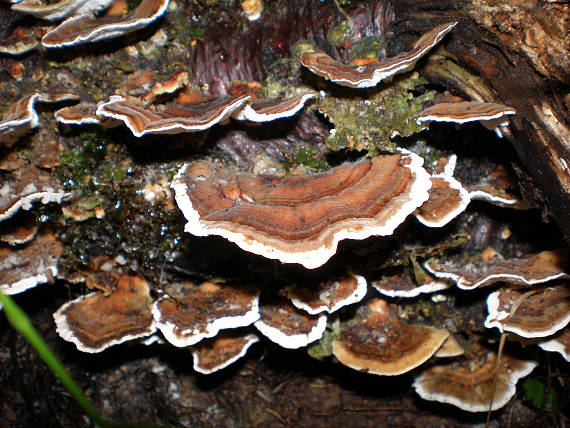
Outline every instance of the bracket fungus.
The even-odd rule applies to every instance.
[[[123,276],[119,280],[115,289],[108,295],[98,292],[82,296],[65,304],[54,313],[57,331],[62,338],[74,343],[80,351],[92,353],[100,352],[111,346],[135,339],[149,336],[157,330],[151,312],[152,300],[149,293],[149,285],[143,278],[136,276]]]
[[[456,155],[452,155],[446,162],[442,172],[432,175],[431,178],[432,185],[429,191],[429,199],[417,209],[415,216],[421,223],[429,227],[442,227],[452,220],[465,210],[470,202],[470,196],[468,191],[464,189],[460,182],[455,179],[453,175],[457,159]]]
[[[193,368],[198,372],[204,374],[210,374],[218,371],[232,364],[246,354],[250,346],[259,341],[259,337],[254,334],[246,334],[227,331],[221,333],[215,337],[210,339],[206,339],[190,349],[194,359]]]
[[[248,326],[259,318],[259,291],[249,286],[218,285],[212,282],[205,282],[198,286],[188,283],[182,284],[180,293],[175,297],[164,296],[154,303],[152,311],[156,324],[166,339],[172,344],[179,347],[191,346],[206,338],[210,338],[216,336],[220,330]]]
[[[568,326],[552,337],[545,341],[538,344],[539,347],[546,351],[553,352],[559,352],[566,361],[570,362],[570,328]]]
[[[410,51],[401,53],[393,57],[385,59],[379,64],[373,64],[353,66],[340,63],[323,52],[309,52],[302,55],[300,60],[302,64],[314,73],[337,84],[354,88],[367,88],[375,86],[383,80],[394,75],[408,70],[414,66],[416,62],[437,44],[458,22],[452,22],[440,25],[423,34]]]
[[[58,26],[44,35],[42,39],[42,45],[48,48],[59,48],[73,46],[90,42],[96,42],[122,36],[141,29],[149,25],[160,18],[166,12],[170,0],[143,0],[128,17],[104,17],[100,18],[90,14],[84,14],[74,15],[67,19]]]
[[[23,0],[13,5],[10,9],[39,18],[52,21],[64,19],[71,16],[86,15],[93,15],[103,10],[117,0],[61,0],[54,3],[45,4],[41,4],[36,0]]]
[[[455,282],[459,288],[469,290],[489,285],[501,281],[518,285],[529,285],[538,284],[570,276],[566,270],[567,254],[563,249],[553,251],[546,251],[520,258],[504,259],[499,255],[495,258],[486,262],[463,262],[453,259],[449,259],[441,263],[427,262],[423,265],[431,274],[438,278],[444,278]]]
[[[515,109],[500,104],[475,101],[467,101],[456,103],[439,103],[425,109],[420,115],[417,120],[418,125],[433,122],[448,122],[461,124],[475,121],[479,121],[484,127],[495,132],[498,137],[503,137],[500,128],[509,124],[505,116],[517,114]]]
[[[416,391],[423,399],[451,404],[470,412],[484,412],[489,410],[492,402],[491,410],[496,410],[506,405],[516,392],[516,384],[519,379],[528,375],[537,366],[537,362],[519,360],[503,354],[498,365],[494,354],[489,353],[471,360],[467,360],[447,365],[435,366],[425,371],[415,379],[413,386]]]
[[[424,293],[433,293],[433,292],[445,290],[451,287],[451,283],[444,279],[436,279],[426,274],[426,282],[419,284],[413,279],[409,273],[403,272],[384,276],[380,279],[371,281],[371,285],[380,293],[386,296],[395,297],[412,298]]]
[[[277,177],[238,173],[220,168],[206,162],[198,162],[183,166],[172,183],[178,205],[188,221],[184,230],[196,236],[219,235],[235,243],[244,250],[287,263],[298,263],[310,269],[323,265],[335,253],[339,241],[343,239],[363,239],[375,235],[390,235],[401,222],[427,199],[430,185],[429,175],[422,167],[423,159],[412,153],[400,155],[388,155],[345,164],[323,173],[313,175]]]
[[[280,297],[260,306],[260,319],[254,323],[255,327],[265,336],[274,342],[285,348],[294,349],[300,348],[322,338],[327,324],[327,319],[326,315],[322,314],[315,316],[310,315],[294,306],[285,298]]]
[[[345,306],[361,301],[365,296],[367,292],[367,282],[365,278],[359,275],[353,274],[334,280],[325,281],[318,284],[310,284],[303,286],[298,285],[289,287],[285,289],[283,294],[289,298],[294,306],[305,311],[310,314],[314,315],[323,312],[332,313]]]
[[[362,307],[355,318],[341,325],[340,336],[334,340],[332,345],[333,355],[344,365],[354,369],[377,375],[395,376],[405,373],[417,367],[429,359],[442,345],[449,335],[447,331],[428,326],[418,325],[410,325],[403,323],[390,306],[382,298],[369,301],[366,307]]]
[[[245,104],[242,110],[239,110],[233,115],[234,119],[252,122],[266,122],[293,116],[301,110],[305,106],[306,102],[314,98],[316,94],[304,92],[292,97],[282,100],[258,100],[254,101],[250,104]]]
[[[11,175],[11,179],[6,181],[0,188],[0,222],[12,217],[21,209],[30,210],[34,202],[39,202],[43,204],[54,203],[61,203],[69,198],[70,194],[61,190],[56,190],[52,175],[48,172],[34,166],[25,166],[14,171]]]
[[[108,102],[102,104],[97,108],[96,115],[123,121],[135,136],[139,137],[149,134],[172,134],[201,131],[205,130],[224,120],[236,111],[244,107],[251,97],[247,95],[230,96],[219,98],[209,102],[198,103],[183,107],[160,110],[151,110],[135,100],[131,100],[121,96],[113,95]]]
[[[57,240],[53,232],[46,230],[38,235],[35,239],[23,246],[13,247],[6,247],[0,246],[0,290],[6,294],[15,294],[20,293],[36,286],[53,280],[58,271],[57,264],[63,251],[63,244]]]
[[[4,144],[10,146],[19,138],[39,126],[40,118],[35,108],[36,102],[49,103],[54,103],[68,101],[76,101],[80,98],[73,94],[62,93],[60,94],[38,93],[33,93],[22,98],[12,105],[7,112],[5,112],[0,120],[0,145]]]
[[[488,315],[485,321],[485,327],[490,328],[497,327],[501,332],[505,331],[514,333],[525,338],[547,337],[554,334],[561,329],[567,326],[570,321],[570,287],[567,282],[547,287],[534,288],[530,291],[520,290],[512,288],[502,288],[490,294],[487,300]]]

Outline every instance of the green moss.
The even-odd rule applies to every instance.
[[[287,173],[291,170],[300,165],[302,165],[312,170],[317,171],[322,171],[326,170],[330,168],[329,164],[324,160],[316,157],[316,149],[311,146],[305,146],[301,145],[299,148],[297,153],[294,158],[287,160],[284,165],[284,169]]]
[[[321,339],[315,343],[307,347],[307,351],[310,357],[323,361],[321,360],[332,355],[332,342],[340,336],[340,322],[338,318],[336,318],[332,321],[329,321],[326,329]]]
[[[382,39],[378,37],[365,37],[355,42],[351,48],[350,53],[349,60],[351,61],[357,58],[367,58],[369,59],[378,58],[379,51],[384,48],[384,43]]]
[[[427,92],[421,95],[416,95],[412,92],[418,85],[426,84],[425,80],[408,75],[400,78],[392,84],[379,89],[354,91],[347,91],[341,96],[329,96],[318,100],[316,106],[333,123],[335,130],[327,139],[327,145],[333,150],[349,149],[360,150],[367,150],[372,157],[381,152],[395,152],[396,144],[392,138],[397,135],[406,137],[422,131],[415,121],[422,109],[422,103],[433,99],[435,92]]]
[[[335,46],[341,46],[344,41],[350,39],[350,25],[347,21],[343,21],[338,25],[334,27],[327,32],[327,38],[330,43]]]

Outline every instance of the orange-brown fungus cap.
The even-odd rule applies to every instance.
[[[424,272],[426,282],[422,284],[418,284],[412,277],[410,271],[405,271],[384,276],[380,279],[372,281],[371,284],[379,293],[391,297],[404,297],[411,298],[423,293],[430,293],[447,289],[451,287],[451,283],[443,279],[436,279]]]
[[[16,294],[24,291],[37,285],[51,281],[57,273],[57,264],[62,253],[63,248],[63,244],[57,240],[52,231],[45,230],[29,243],[24,246],[12,247],[0,245],[0,290],[6,294]]]
[[[535,288],[530,291],[510,288],[502,288],[490,294],[487,300],[489,314],[485,322],[485,327],[490,328],[496,327],[501,331],[508,331],[527,338],[543,337],[550,336],[570,323],[570,284],[565,282],[554,286]]]
[[[378,375],[397,375],[405,373],[420,365],[428,359],[438,350],[449,335],[447,331],[428,326],[410,325],[401,322],[395,313],[384,300],[374,299],[361,309],[355,318],[342,325],[340,337],[333,341],[333,354],[341,363],[354,369]]]
[[[212,101],[186,105],[182,107],[170,107],[161,111],[145,106],[135,99],[129,99],[114,94],[109,101],[99,106],[96,112],[98,116],[119,120],[124,122],[126,126],[130,129],[134,136],[139,137],[149,134],[173,134],[206,130],[227,118],[237,110],[241,109],[250,99],[249,95],[229,96],[216,99]]]
[[[13,216],[21,209],[27,210],[31,209],[33,203],[38,202],[45,204],[53,202],[59,204],[71,195],[61,190],[56,190],[58,184],[56,184],[52,173],[43,169],[28,165],[13,171],[3,183],[1,188],[0,199],[0,222]]]
[[[424,399],[452,404],[464,410],[472,412],[479,412],[488,411],[491,401],[493,402],[492,411],[504,406],[516,392],[516,382],[521,378],[527,375],[536,367],[537,363],[533,361],[522,361],[503,354],[499,365],[496,370],[496,355],[489,353],[470,360],[466,360],[448,365],[435,366],[425,371],[415,379],[413,386],[418,394]]]
[[[90,42],[96,42],[125,35],[143,28],[149,25],[160,18],[166,11],[170,0],[142,0],[133,12],[128,17],[120,17],[110,16],[99,18],[91,14],[74,16],[66,20],[57,27],[46,34],[42,39],[42,43],[45,47],[52,48],[68,47]]]
[[[194,358],[193,366],[195,370],[203,374],[209,374],[220,370],[230,365],[245,355],[249,347],[260,340],[255,334],[245,334],[242,332],[230,331],[226,331],[211,339],[205,339],[197,345],[193,347],[191,351]]]
[[[333,280],[324,281],[318,284],[307,284],[289,287],[284,290],[284,295],[291,299],[292,303],[298,308],[304,310],[310,314],[317,314],[325,311],[331,313],[347,305],[359,302],[367,294],[367,283],[365,278],[359,275],[352,274],[347,276]]]
[[[431,184],[428,173],[421,167],[423,160],[412,153],[404,155],[388,155],[345,164],[321,174],[278,177],[253,175],[220,168],[206,162],[198,162],[184,166],[171,184],[176,193],[176,201],[188,221],[184,230],[198,236],[219,235],[235,243],[245,250],[287,263],[299,263],[308,268],[315,268],[325,263],[336,251],[338,242],[343,239],[364,239],[372,235],[390,235],[405,218],[427,199],[427,192]]]
[[[260,319],[253,324],[259,331],[271,340],[283,347],[293,349],[303,347],[321,338],[326,328],[326,316],[322,314],[316,316],[310,315],[294,306],[285,298],[279,297],[261,306],[260,311]]]
[[[458,22],[453,22],[442,24],[423,34],[416,43],[413,49],[384,60],[378,64],[361,65],[357,66],[346,65],[338,62],[323,52],[314,52],[304,53],[300,59],[302,64],[315,74],[340,85],[356,88],[365,88],[375,86],[381,81],[395,74],[408,70],[414,66],[417,61],[437,44]]]
[[[249,325],[259,318],[259,309],[258,305],[259,291],[250,286],[220,285],[210,282],[205,282],[198,286],[189,283],[181,284],[181,290],[175,297],[163,297],[154,304],[153,313],[157,326],[169,342],[176,346],[183,347],[193,345],[205,338],[214,337],[221,329],[235,328]]]
[[[555,279],[568,277],[567,268],[567,253],[564,249],[554,251],[545,251],[532,255],[520,258],[504,259],[499,255],[488,262],[466,262],[462,260],[449,259],[441,263],[425,262],[424,267],[437,278],[445,278],[455,282],[459,288],[468,290],[488,285],[500,281],[520,285],[531,285],[550,281]]]
[[[149,294],[149,286],[143,278],[135,276],[123,276],[118,282],[115,290],[107,296],[102,293],[94,293],[80,297],[63,305],[54,315],[57,331],[61,337],[75,344],[80,351],[93,353],[100,352],[113,345],[134,339],[148,336],[156,331],[151,312],[152,299]]]
[[[562,330],[548,340],[538,344],[544,350],[551,352],[559,352],[566,361],[570,362],[570,326],[568,326]]]
[[[455,168],[457,157],[453,154],[450,158],[445,160],[445,164],[442,171],[432,175],[431,179],[432,185],[429,191],[429,199],[421,206],[416,211],[415,215],[420,222],[429,227],[441,227],[447,224],[465,210],[470,201],[470,195],[463,187],[460,182],[453,177],[453,173]]]

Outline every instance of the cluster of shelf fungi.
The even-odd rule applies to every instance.
[[[141,276],[123,275],[109,293],[95,292],[65,303],[54,315],[58,333],[81,351],[95,353],[126,341],[143,340],[148,344],[165,342],[191,350],[196,371],[207,374],[223,369],[245,355],[250,346],[259,341],[261,335],[283,347],[295,350],[328,338],[328,353],[346,366],[383,377],[404,374],[435,358],[456,358],[450,363],[436,363],[416,376],[413,386],[422,398],[449,403],[473,413],[503,407],[515,393],[517,380],[533,371],[537,362],[492,353],[483,347],[462,358],[465,350],[450,331],[426,325],[407,324],[390,298],[413,298],[423,293],[435,293],[455,286],[468,291],[500,282],[507,284],[488,295],[486,328],[495,328],[570,359],[570,290],[566,283],[552,281],[568,278],[565,251],[553,250],[511,259],[492,253],[475,262],[456,257],[440,261],[425,261],[425,280],[420,284],[406,274],[390,275],[371,281],[372,291],[365,276],[352,272],[309,287],[292,284],[270,299],[260,299],[264,291],[250,284],[205,282],[198,284],[183,282],[166,287],[151,284]],[[319,269],[336,253],[340,240],[362,240],[372,236],[388,236],[412,216],[428,228],[443,227],[467,209],[471,200],[483,200],[496,205],[525,210],[525,202],[507,192],[500,180],[486,177],[477,185],[465,186],[453,176],[458,156],[442,157],[434,167],[426,169],[422,157],[402,148],[398,152],[344,163],[323,173],[270,176],[243,172],[205,160],[184,164],[171,183],[177,204],[187,221],[185,231],[196,236],[219,235],[247,251],[279,262],[300,264],[307,269]],[[68,125],[127,126],[134,136],[199,132],[233,119],[247,124],[268,122],[296,115],[315,99],[329,94],[303,91],[288,99],[257,99],[247,92],[216,98],[197,93],[192,105],[160,104],[159,97],[191,84],[187,73],[181,71],[167,81],[155,84],[142,98],[115,95],[97,104],[82,102],[76,94],[31,93],[13,104],[0,121],[0,144],[10,146],[40,124],[36,103],[80,102],[55,111],[56,121]],[[144,0],[128,18],[99,20],[89,5],[101,10],[113,2],[63,1],[45,8],[24,0],[12,8],[48,20],[64,20],[40,40],[44,48],[63,47],[120,36],[148,25],[166,12],[169,2]],[[32,221],[2,234],[2,291],[12,295],[57,278],[62,247],[53,232],[41,231]],[[454,22],[438,26],[423,34],[411,50],[376,63],[354,66],[340,63],[321,51],[302,54],[301,64],[315,74],[336,84],[358,89],[374,87],[387,78],[409,70],[458,24]],[[65,203],[72,198],[36,164],[14,172],[14,179],[0,188],[0,221],[10,222],[38,203]],[[431,122],[465,123],[477,120],[500,135],[514,109],[498,104],[465,101],[430,105],[415,120],[427,129]],[[354,317],[331,329],[339,310],[360,303]]]

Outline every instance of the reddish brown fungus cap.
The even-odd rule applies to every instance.
[[[422,35],[412,50],[398,54],[394,57],[388,58],[378,64],[374,64],[354,66],[346,65],[336,61],[323,52],[314,52],[306,53],[301,56],[301,63],[315,74],[340,85],[356,88],[365,88],[375,86],[383,80],[395,74],[408,70],[414,66],[417,61],[437,44],[458,22],[452,22],[435,27]]]
[[[213,338],[204,340],[194,347],[191,351],[194,359],[193,366],[195,370],[203,374],[210,374],[220,370],[230,365],[245,355],[250,346],[259,341],[259,337],[254,334],[246,334],[242,332],[226,331]]]
[[[449,335],[447,331],[428,326],[414,325],[409,325],[402,322],[384,300],[374,299],[359,311],[357,317],[341,326],[340,337],[333,341],[333,354],[341,363],[356,370],[378,375],[397,375],[405,373],[424,363],[438,350]]]
[[[324,281],[318,284],[306,284],[303,286],[298,285],[290,287],[284,290],[284,295],[291,299],[294,306],[307,312],[314,315],[325,311],[330,313],[334,312],[343,307],[358,302],[363,299],[367,292],[367,283],[365,278],[359,275],[351,275],[333,280]]]
[[[567,268],[567,250],[557,250],[555,251],[546,251],[520,258],[506,259],[499,256],[489,261],[468,262],[457,259],[449,259],[441,263],[426,262],[424,266],[430,273],[439,278],[444,278],[455,282],[459,288],[468,290],[492,284],[499,281],[520,285],[529,285],[547,282],[555,279],[568,277]]]
[[[488,411],[492,400],[492,411],[504,406],[516,392],[516,382],[521,378],[528,375],[538,364],[533,361],[518,360],[505,354],[501,358],[500,363],[497,367],[495,354],[489,353],[470,360],[466,360],[448,365],[435,366],[425,371],[415,379],[413,386],[418,394],[424,399],[452,404],[464,410],[472,412],[481,412]]]
[[[48,32],[42,39],[42,45],[48,48],[59,48],[73,46],[90,42],[96,42],[122,36],[141,29],[158,20],[166,11],[170,0],[142,0],[129,16],[125,17],[109,17],[99,18],[91,14],[83,14],[70,17],[54,29]]]
[[[502,288],[490,294],[487,300],[488,314],[484,327],[491,328],[497,327],[500,331],[508,331],[527,338],[546,337],[552,335],[570,323],[570,284],[566,282],[548,287],[535,288],[530,291],[511,288]]]
[[[100,352],[109,347],[114,345],[153,334],[156,330],[151,311],[152,300],[149,294],[149,285],[143,278],[135,276],[122,276],[118,282],[114,291],[107,296],[102,293],[94,293],[80,297],[65,304],[55,312],[54,317],[56,323],[57,331],[61,337],[75,344],[80,351],[93,353]]]
[[[220,285],[210,282],[205,282],[198,286],[190,283],[181,284],[181,293],[174,297],[165,296],[157,301],[153,307],[153,315],[158,327],[169,342],[176,346],[183,347],[193,345],[205,338],[214,337],[221,329],[235,328],[249,325],[259,318],[259,309],[258,305],[259,291],[250,286]]]
[[[327,317],[322,314],[313,316],[295,307],[286,298],[277,298],[261,306],[260,311],[260,319],[253,324],[260,332],[274,342],[283,347],[293,349],[303,347],[321,338],[326,328]]]
[[[310,269],[323,265],[335,252],[339,241],[343,239],[364,239],[373,235],[390,235],[405,218],[427,199],[430,182],[428,173],[421,167],[423,160],[413,153],[402,155],[388,155],[345,164],[323,173],[313,175],[280,177],[260,176],[223,169],[206,162],[197,162],[183,167],[172,183],[178,205],[188,221],[184,230],[198,236],[219,235],[235,243],[245,250],[287,263],[299,263]]]
[[[52,281],[58,271],[57,264],[62,253],[63,249],[63,244],[57,240],[54,233],[48,230],[44,230],[34,239],[23,246],[14,247],[4,246],[0,245],[0,290],[6,294],[16,294],[46,282]]]

